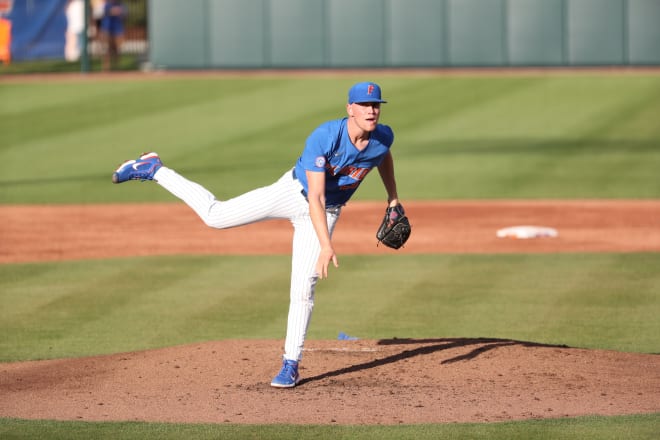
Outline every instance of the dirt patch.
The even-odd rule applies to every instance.
[[[604,252],[660,252],[660,201],[508,201],[406,202],[405,206],[414,229],[407,246],[398,251],[376,246],[375,232],[384,212],[383,203],[357,202],[347,205],[339,221],[333,241],[339,256],[347,254],[427,253]],[[292,226],[286,221],[270,221],[227,230],[216,230],[206,227],[188,207],[181,203],[110,205],[40,205],[0,206],[0,263],[7,263],[156,255],[193,254],[289,254],[291,249]],[[496,230],[515,225],[549,226],[558,230],[559,237],[522,240],[496,238]]]
[[[518,77],[533,77],[591,75],[605,76],[638,75],[660,75],[660,68],[656,66],[597,66],[517,67],[483,67],[472,68],[445,67],[360,69],[362,68],[314,69],[222,69],[127,71],[79,73],[49,73],[3,74],[0,70],[0,83],[10,84],[32,82],[66,83],[86,81],[106,81],[110,82],[143,80],[147,81],[183,79],[264,78],[325,78],[340,77],[351,78],[377,75],[381,77],[386,76],[400,77],[404,75],[410,77],[490,77],[495,76]]]
[[[279,367],[280,344],[272,341],[225,341],[98,357],[6,364],[0,366],[1,395],[0,415],[7,417],[72,420],[127,420],[172,422],[328,424],[374,424],[476,422],[575,416],[593,414],[608,415],[658,412],[660,406],[660,356],[565,348],[505,340],[467,339],[395,340],[380,341],[309,341],[301,370],[304,380],[295,390],[272,389],[267,383]]]
[[[332,424],[373,424],[475,422],[575,416],[591,414],[610,415],[660,412],[660,356],[551,346],[515,340],[455,339],[356,341],[307,341],[302,368],[303,383],[293,390],[276,390],[267,385],[280,366],[281,341],[221,341],[106,356],[0,364],[0,417],[70,420],[130,420],[176,422]],[[376,246],[374,234],[384,208],[381,203],[354,203],[347,207],[339,222],[334,240],[339,254],[436,253],[581,252],[660,252],[660,201],[585,201],[409,202],[405,204],[415,230],[407,246],[399,252]],[[0,206],[0,263],[9,263],[170,254],[289,254],[292,230],[287,222],[271,221],[226,231],[210,230],[183,204],[139,204],[129,205],[45,206]],[[497,229],[517,225],[549,226],[557,229],[560,237],[524,240],[496,238]]]

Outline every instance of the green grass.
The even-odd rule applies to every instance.
[[[0,203],[41,203],[173,200],[169,194],[150,185],[113,187],[108,182],[115,165],[146,150],[158,150],[166,164],[208,187],[221,199],[270,183],[295,162],[310,131],[326,119],[343,117],[346,88],[363,76],[330,75],[310,78],[252,77],[153,78],[142,80],[83,80],[79,82],[0,82],[0,130],[4,139],[0,145]],[[390,103],[385,104],[381,121],[394,127],[396,138],[393,149],[402,199],[517,198],[660,198],[660,123],[660,75],[643,74],[614,76],[564,75],[500,77],[409,77],[374,73]],[[355,199],[381,199],[385,196],[379,178],[369,177]]]
[[[344,256],[331,278],[319,284],[314,319],[308,335],[310,339],[335,339],[340,331],[366,339],[450,337],[488,337],[635,352],[658,352],[660,341],[660,254],[566,254],[558,255],[492,255]],[[116,260],[0,265],[0,361],[80,356],[147,349],[209,340],[255,338],[282,339],[288,308],[289,257],[185,256],[120,259]]]
[[[13,75],[37,74],[50,73],[74,73],[83,72],[82,61],[72,62],[58,59],[56,60],[39,60],[14,62],[8,65],[0,64],[0,79],[4,78],[9,78]],[[139,69],[139,59],[134,55],[122,55],[120,58],[115,70],[120,71],[134,71]],[[103,71],[101,58],[90,58],[89,63],[89,71],[90,73]]]
[[[587,417],[553,420],[537,420],[520,422],[464,424],[388,426],[307,426],[303,428],[289,425],[248,425],[168,424],[127,422],[123,423],[31,421],[8,419],[0,419],[0,439],[31,439],[40,438],[73,440],[90,438],[119,440],[128,439],[195,439],[199,440],[210,439],[285,439],[314,440],[371,439],[384,440],[413,439],[418,440],[467,438],[472,439],[505,440],[561,440],[565,439],[596,440],[653,440],[657,438],[660,421],[660,414],[607,417]]]
[[[394,127],[397,178],[402,199],[604,198],[660,198],[660,74],[596,75],[439,76],[378,73],[363,75],[335,72],[308,78],[275,76],[186,78],[150,76],[142,80],[84,78],[79,81],[18,81],[9,74],[38,70],[79,71],[79,64],[64,63],[54,66],[15,65],[0,69],[0,203],[82,203],[172,201],[174,197],[153,184],[111,185],[110,176],[117,164],[146,150],[158,150],[166,164],[208,187],[221,199],[270,183],[295,162],[310,131],[326,119],[342,117],[346,89],[357,80],[371,79],[382,83],[387,100],[381,121]],[[633,254],[341,256],[341,267],[319,285],[310,339],[335,338],[340,330],[364,338],[493,337],[582,347],[658,353],[660,329],[659,254]],[[97,261],[0,265],[0,359],[4,361],[101,354],[229,338],[283,338],[290,258],[217,256],[132,258]],[[651,439],[660,431],[660,414],[619,417],[595,417],[488,424],[335,427],[327,426],[263,426],[61,422],[0,419],[0,438],[326,438]],[[358,192],[355,200],[382,200],[385,195],[378,177],[369,177]]]

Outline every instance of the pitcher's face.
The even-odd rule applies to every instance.
[[[347,112],[349,116],[356,124],[359,128],[367,132],[371,132],[375,130],[377,126],[381,109],[381,103],[375,102],[367,102],[363,103],[359,103],[347,104]]]

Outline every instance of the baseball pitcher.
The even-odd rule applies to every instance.
[[[114,184],[132,180],[153,180],[191,207],[206,225],[213,228],[226,229],[269,219],[289,219],[294,227],[289,309],[282,367],[271,383],[272,387],[287,388],[296,386],[300,380],[298,368],[314,304],[315,289],[319,280],[327,277],[330,264],[338,268],[338,259],[331,240],[333,231],[342,209],[371,170],[377,167],[387,195],[388,202],[384,219],[376,234],[378,241],[397,249],[405,243],[410,233],[410,225],[398,198],[391,147],[394,139],[391,127],[379,123],[382,102],[381,88],[373,82],[362,82],[350,87],[345,117],[323,123],[310,134],[301,155],[293,168],[286,171],[276,182],[224,201],[217,200],[213,194],[200,185],[185,178],[162,164],[157,152],[145,153],[137,159],[124,162],[117,168],[112,177]]]

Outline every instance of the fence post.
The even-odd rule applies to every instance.
[[[90,0],[84,0],[84,23],[82,44],[81,57],[81,72],[86,73],[90,71],[90,66],[88,50],[88,36],[90,13]]]

